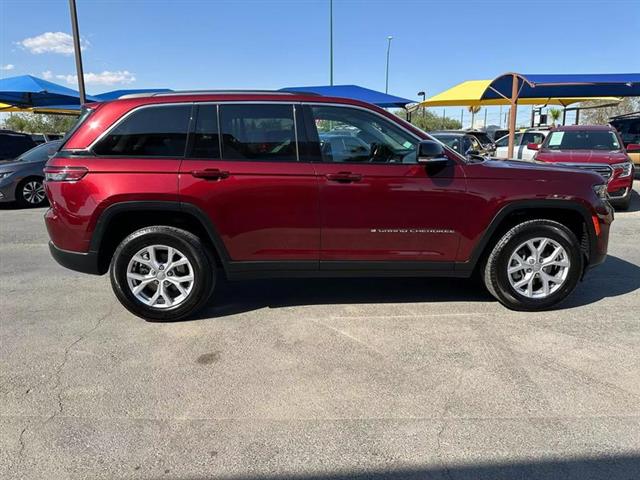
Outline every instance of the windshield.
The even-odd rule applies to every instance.
[[[54,155],[62,143],[62,141],[58,140],[41,144],[29,150],[20,156],[16,161],[23,162],[30,162],[47,161],[50,157]]]
[[[484,145],[487,144],[491,144],[492,142],[488,135],[486,133],[482,132],[471,132],[470,135],[474,136],[480,143]]]
[[[572,130],[570,131],[557,131],[550,133],[545,143],[545,148],[552,150],[600,150],[607,151],[620,150],[620,144],[615,133],[611,131],[597,130]]]

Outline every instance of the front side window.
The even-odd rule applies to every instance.
[[[129,115],[103,138],[98,143],[94,148],[94,152],[99,155],[143,157],[180,157],[184,155],[192,105],[167,105],[140,108]]]
[[[379,116],[365,111],[353,108],[328,106],[312,106],[311,108],[320,141],[323,162],[355,162],[360,163],[367,162],[390,163],[417,163],[416,154],[418,141],[410,135]]]
[[[229,160],[275,161],[297,161],[296,129],[294,120],[293,105],[289,104],[232,104],[228,105],[220,105],[220,128],[222,136],[223,158]]]
[[[497,148],[498,147],[507,147],[508,145],[509,140],[509,136],[507,135],[503,137],[496,143]],[[514,137],[514,144],[515,146],[520,145],[520,143],[522,139],[523,134],[521,133],[517,133]]]
[[[545,147],[551,150],[593,150],[612,151],[621,149],[616,132],[601,130],[568,130],[566,131],[557,131],[550,133],[546,142]]]

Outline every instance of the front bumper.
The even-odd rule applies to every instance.
[[[50,253],[57,263],[66,268],[79,272],[100,275],[101,273],[99,267],[97,252],[89,252],[85,253],[81,252],[74,252],[61,249],[55,246],[50,240],[49,245]]]
[[[606,260],[609,240],[610,226],[614,219],[614,209],[606,202],[602,211],[599,210],[597,214],[593,216],[594,222],[597,221],[599,226],[599,234],[596,234],[595,238],[592,237],[591,241],[595,243],[592,246],[587,267],[589,269],[601,264]]]

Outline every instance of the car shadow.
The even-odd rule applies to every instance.
[[[393,468],[344,471],[337,473],[297,474],[237,475],[218,475],[195,477],[185,477],[191,480],[203,480],[215,478],[219,480],[346,480],[437,480],[453,480],[507,480],[522,479],[555,480],[559,479],[574,480],[588,479],[593,480],[628,480],[637,478],[640,471],[640,458],[636,455],[607,455],[578,458],[538,460],[524,462],[484,463],[473,463],[436,467]],[[177,478],[168,473],[169,478]]]
[[[441,278],[337,278],[315,279],[268,279],[264,280],[228,281],[220,273],[212,302],[198,313],[194,319],[217,318],[267,308],[277,308],[306,305],[417,303],[448,302],[492,302],[496,301],[479,282],[471,279]],[[640,267],[614,256],[609,256],[604,264],[587,273],[586,277],[567,300],[559,305],[558,309],[587,305],[608,297],[623,295],[640,288]]]
[[[634,189],[632,189],[631,196],[630,204],[628,209],[623,211],[616,210],[616,213],[621,213],[623,214],[629,212],[633,212],[640,211],[640,194]]]

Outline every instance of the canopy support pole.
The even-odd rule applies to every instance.
[[[509,159],[513,158],[515,137],[516,120],[517,110],[517,101],[519,92],[518,85],[518,77],[514,74],[512,77],[512,91],[510,101],[509,128],[508,155],[507,155]]]
[[[85,85],[83,72],[83,68],[81,54],[81,46],[78,25],[76,5],[75,0],[69,0],[73,37],[74,49],[79,91],[79,100],[82,107],[86,102]]]

